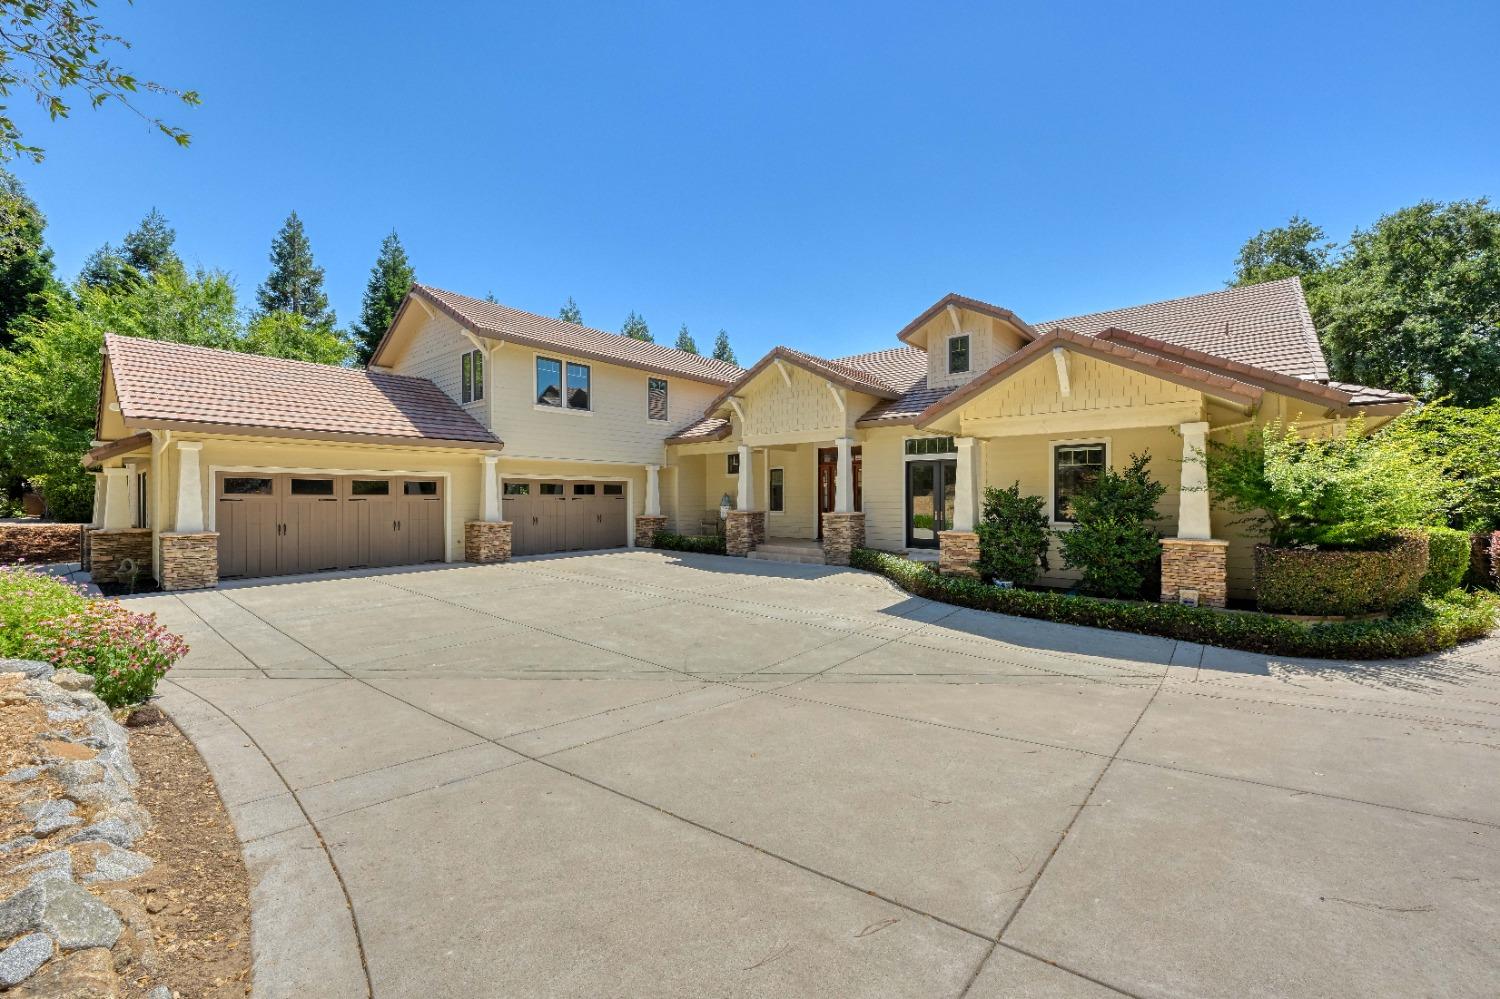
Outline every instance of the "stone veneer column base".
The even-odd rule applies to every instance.
[[[846,566],[850,564],[850,555],[853,549],[863,547],[865,543],[865,515],[861,512],[830,512],[821,515],[822,547],[826,564]]]
[[[464,548],[464,561],[481,564],[505,562],[510,559],[512,547],[511,522],[470,521],[465,523]]]
[[[1165,538],[1161,540],[1162,554],[1161,602],[1176,603],[1182,601],[1182,590],[1195,590],[1199,606],[1223,608],[1227,603],[1227,541],[1214,539],[1195,539]]]
[[[219,536],[217,532],[174,533],[160,534],[160,559],[159,582],[164,591],[212,588],[218,584],[217,548]]]
[[[744,510],[729,510],[726,523],[726,554],[733,556],[745,556],[766,539],[766,516],[764,511]]]
[[[665,533],[667,518],[661,515],[643,515],[635,517],[635,547],[650,548],[654,547],[656,533]]]
[[[125,558],[133,559],[137,568],[137,579],[150,577],[152,570],[152,547],[151,530],[147,528],[131,528],[127,529],[106,529],[91,531],[89,537],[91,578],[97,583],[114,583],[123,581],[117,576],[117,571]]]
[[[939,571],[942,575],[960,576],[978,579],[979,575],[977,567],[980,555],[979,536],[976,532],[954,531],[942,531],[938,533],[940,548]]]

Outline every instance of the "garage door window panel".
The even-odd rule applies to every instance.
[[[223,481],[223,494],[237,496],[269,496],[273,494],[274,480],[268,477],[225,477]]]

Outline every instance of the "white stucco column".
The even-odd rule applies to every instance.
[[[499,452],[486,452],[482,458],[481,489],[481,519],[486,522],[495,523],[502,521],[500,506],[500,484],[497,466]]]
[[[836,458],[834,512],[839,513],[851,512],[853,508],[852,438],[843,437],[836,440]]]
[[[107,530],[122,530],[132,526],[129,489],[129,471],[123,467],[113,467],[102,470],[106,483],[103,516],[103,528]]]
[[[954,519],[951,530],[970,533],[975,530],[980,510],[979,487],[979,463],[975,454],[977,442],[975,438],[959,437],[955,439],[957,452],[954,506]]]
[[[750,447],[743,444],[738,446],[739,464],[737,510],[754,510],[753,471],[753,454]]]
[[[1211,540],[1210,498],[1207,486],[1206,461],[1206,437],[1209,427],[1207,422],[1181,423],[1179,430],[1183,439],[1183,455],[1179,498],[1178,539]]]
[[[94,494],[93,509],[90,526],[95,529],[102,528],[106,501],[106,476],[101,472],[90,473],[94,480]]]
[[[646,487],[644,516],[660,516],[660,492],[659,479],[660,465],[651,464],[646,466]]]
[[[200,463],[201,442],[178,442],[176,446],[178,451],[178,468],[175,533],[196,533],[205,531],[205,523],[202,482]]]

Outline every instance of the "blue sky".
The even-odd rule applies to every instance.
[[[1301,212],[1337,236],[1413,201],[1500,195],[1500,103],[1494,99],[1500,4],[1461,4],[639,4],[196,3],[177,0],[105,1],[106,25],[136,43],[119,61],[142,76],[201,92],[202,108],[143,102],[195,136],[183,151],[122,110],[80,111],[57,125],[15,100],[27,137],[49,151],[43,165],[12,164],[47,214],[60,271],[71,278],[93,247],[118,238],[154,205],[174,223],[186,259],[230,271],[250,303],[274,232],[291,208],[303,215],[341,321],[352,321],[382,234],[397,228],[425,282],[550,315],[572,294],[589,325],[616,330],[632,308],[668,343],[685,320],[704,347],[722,325],[745,363],[779,342],[830,355],[890,346],[899,327],[950,289],[1002,304],[1035,321],[1221,288],[1244,238]]]

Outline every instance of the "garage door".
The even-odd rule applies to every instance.
[[[444,523],[441,479],[293,474],[219,473],[216,485],[217,528],[219,532],[219,568],[221,577],[249,577],[348,568],[410,564],[444,560]]]
[[[622,547],[627,543],[627,514],[624,483],[613,482],[510,482],[505,483],[504,518],[512,523],[512,552],[516,555]]]

